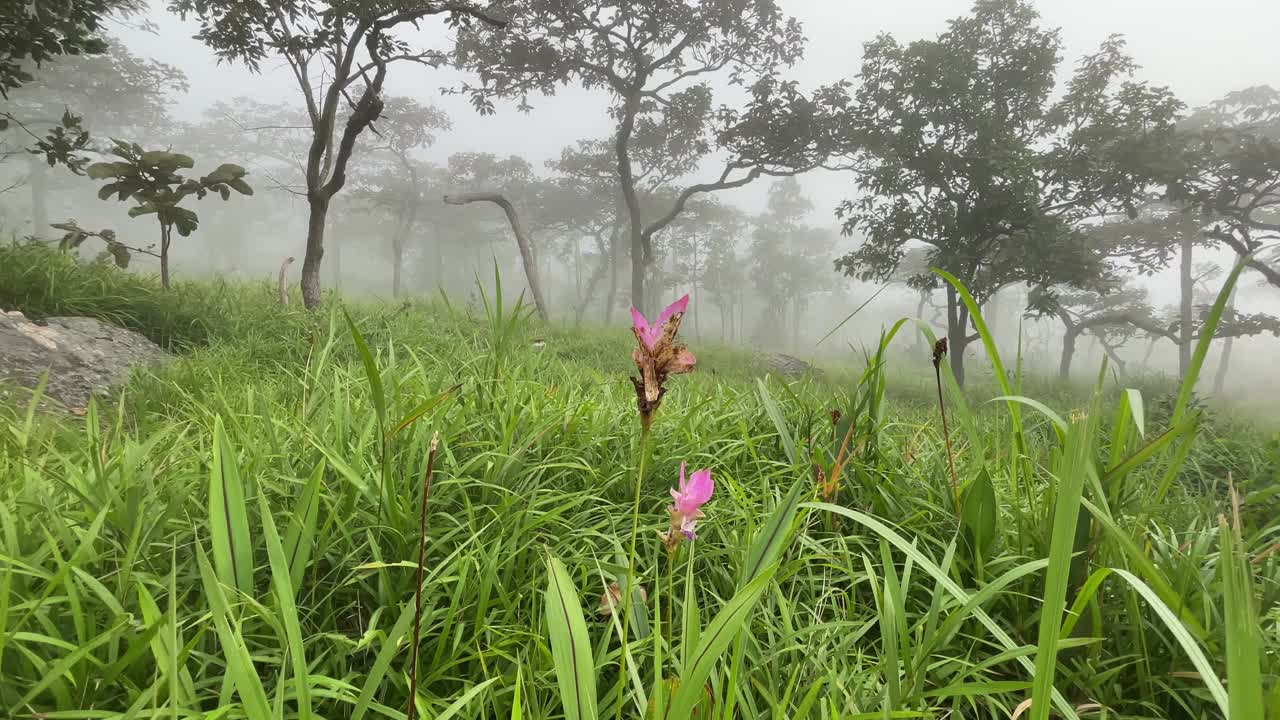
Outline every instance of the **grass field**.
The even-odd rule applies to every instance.
[[[956,482],[954,489],[928,358],[909,355],[912,327],[819,378],[792,382],[761,376],[742,353],[689,341],[700,370],[671,379],[646,444],[640,441],[628,326],[574,334],[540,327],[508,295],[469,309],[437,301],[400,305],[330,304],[315,314],[274,305],[268,285],[182,284],[165,294],[152,281],[32,248],[0,248],[0,306],[40,315],[93,315],[139,330],[182,356],[172,367],[136,377],[119,398],[78,418],[38,411],[34,402],[0,408],[0,718],[406,718],[413,687],[416,718],[817,718],[1280,718],[1280,448],[1275,437],[1198,406],[1190,388],[1124,385],[1105,373],[1096,390],[1018,379],[1016,348],[1002,348],[1005,372],[972,373],[995,379],[945,391]],[[659,539],[682,464],[711,469],[716,487],[694,540],[669,553]],[[632,612],[602,613],[606,586],[626,582],[635,523],[636,593]],[[438,438],[428,496],[423,499],[433,438]]]

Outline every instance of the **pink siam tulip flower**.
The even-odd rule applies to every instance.
[[[690,298],[686,295],[670,305],[660,314],[655,323],[650,324],[638,309],[632,308],[633,330],[639,344],[633,351],[633,358],[640,372],[640,378],[631,378],[637,393],[637,401],[642,421],[647,428],[665,392],[665,381],[669,375],[687,373],[693,370],[696,360],[684,345],[677,342],[676,337]]]
[[[686,480],[686,465],[682,463],[678,489],[672,489],[673,504],[668,510],[671,520],[670,530],[662,534],[663,541],[669,550],[674,550],[683,539],[694,540],[696,536],[696,524],[704,515],[700,508],[710,500],[714,491],[714,485],[710,469],[696,470]]]

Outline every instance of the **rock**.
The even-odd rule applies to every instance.
[[[140,334],[90,318],[78,317],[55,317],[40,321],[30,321],[19,311],[0,311],[0,383],[35,388],[44,372],[50,373],[44,393],[74,413],[82,413],[92,395],[102,395],[128,380],[133,367],[160,365],[172,359],[169,354]]]
[[[822,371],[809,363],[793,356],[779,353],[772,353],[761,356],[761,360],[766,371],[776,373],[788,379],[797,379],[807,375],[822,376]]]

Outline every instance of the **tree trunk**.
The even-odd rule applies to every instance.
[[[1235,338],[1232,336],[1225,339],[1221,356],[1214,380],[1213,393],[1218,396],[1222,395],[1225,386],[1225,382],[1229,372],[1230,362]],[[1234,288],[1226,306],[1228,315],[1234,313],[1236,297]]]
[[[928,293],[922,291],[919,294],[919,299],[916,307],[915,318],[919,321],[924,321],[923,311],[929,297]],[[922,356],[928,351],[925,347],[925,335],[921,329],[917,327],[915,347],[915,354]]]
[[[401,233],[398,229],[396,233],[393,237],[393,273],[392,284],[393,298],[400,298],[402,294],[402,280],[404,255],[406,240],[402,235],[408,232]]]
[[[620,256],[621,229],[616,220],[611,233],[609,243],[609,254],[610,282],[605,304],[604,317],[604,322],[606,326],[611,324],[613,311],[616,304],[616,300],[618,284],[618,268]]]
[[[36,237],[41,237],[48,231],[49,223],[47,204],[48,194],[48,166],[43,160],[33,157],[30,161],[30,170],[29,181],[31,193],[33,230],[31,234]]]
[[[322,287],[320,273],[322,260],[324,253],[324,239],[327,216],[330,205],[330,197],[322,191],[313,191],[308,194],[309,213],[305,252],[301,276],[301,287],[304,305],[309,310],[317,308],[322,302]]]
[[[1193,323],[1193,302],[1194,280],[1192,273],[1193,249],[1194,234],[1184,231],[1182,238],[1180,270],[1180,293],[1179,356],[1179,377],[1185,377],[1190,367],[1192,347]]]
[[[947,284],[948,348],[949,360],[953,375],[958,385],[963,387],[965,379],[964,354],[968,344],[968,308],[960,300],[953,285]]]
[[[1078,328],[1069,325],[1063,337],[1063,345],[1059,371],[1059,378],[1065,380],[1070,377],[1070,370],[1075,350],[1076,344],[1080,331]]]
[[[548,313],[539,282],[537,265],[531,242],[520,224],[514,207],[509,200],[499,193],[469,193],[455,196],[444,196],[443,200],[446,204],[461,205],[477,202],[490,202],[499,206],[505,214],[515,236],[520,252],[526,276],[537,312],[543,321],[548,321]]]
[[[166,290],[170,289],[169,252],[171,241],[171,226],[161,222],[161,239],[160,254],[161,276],[162,287]]]
[[[575,328],[581,327],[585,311],[595,294],[596,289],[611,265],[609,255],[605,249],[605,241],[597,236],[597,246],[600,252],[600,261],[588,279],[584,292],[580,293],[581,297],[575,309],[575,317],[574,324]]]
[[[631,284],[632,306],[645,312],[644,281],[645,259],[643,249],[643,231],[640,205],[635,185],[629,153],[629,145],[640,103],[640,97],[637,92],[624,98],[621,121],[615,140],[615,146],[619,183],[626,209],[627,219],[627,235],[631,252]]]

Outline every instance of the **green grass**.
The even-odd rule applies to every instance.
[[[27,247],[0,248],[0,305],[37,315],[89,314],[137,329],[183,355],[163,371],[139,374],[120,396],[77,418],[0,405],[0,718],[405,718],[424,474],[431,437],[441,438],[428,505],[416,709],[419,718],[640,717],[640,706],[683,707],[694,718],[1008,717],[1036,697],[1025,717],[1213,718],[1257,700],[1280,707],[1280,551],[1261,557],[1280,540],[1280,447],[1274,438],[1200,407],[1176,387],[1144,384],[1130,394],[1107,373],[1095,389],[1006,375],[1007,389],[976,363],[967,390],[946,390],[961,487],[994,489],[996,514],[958,526],[928,357],[911,356],[908,325],[878,355],[876,337],[821,379],[759,382],[753,361],[732,348],[694,344],[700,372],[674,378],[655,422],[642,494],[636,569],[649,598],[631,620],[627,679],[619,684],[621,618],[597,612],[606,584],[626,574],[639,430],[628,374],[632,339],[624,326],[572,334],[538,326],[510,297],[470,309],[434,301],[402,305],[330,304],[315,314],[275,305],[268,285],[182,284],[162,294],[153,281]],[[713,469],[717,487],[695,544],[670,563],[658,540],[681,462]],[[831,426],[833,408],[855,429],[835,497],[818,497],[814,466],[831,473],[848,425]],[[1021,402],[1018,428],[1003,395],[1035,398],[1058,419]],[[567,688],[595,694],[562,703]],[[1229,486],[1241,497],[1237,521]]]

